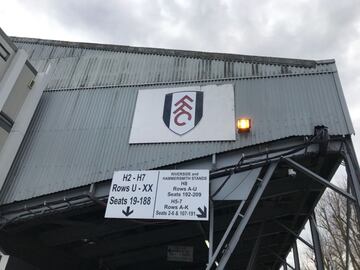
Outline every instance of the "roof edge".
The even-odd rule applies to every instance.
[[[316,63],[319,64],[335,64],[336,63],[335,59],[326,59],[324,60],[317,60]]]
[[[0,26],[0,35],[8,44],[14,51],[15,53],[19,50],[13,42],[12,38],[6,35],[6,34]],[[25,62],[25,64],[36,76],[37,72],[37,71],[34,66],[30,63],[28,59]],[[27,57],[29,57],[28,55]]]
[[[14,51],[17,52],[18,49],[14,44],[11,37],[7,36],[6,34],[0,26],[0,35],[3,39],[4,37],[4,39]]]
[[[171,56],[176,56],[192,58],[197,58],[213,60],[219,60],[233,62],[243,62],[292,66],[297,66],[309,68],[315,68],[317,64],[328,64],[326,59],[319,61],[302,59],[288,58],[263,56],[245,55],[225,53],[208,52],[200,51],[179,50],[173,49],[157,48],[141,47],[110,44],[91,43],[83,42],[75,42],[56,40],[21,37],[15,37],[10,37],[13,42],[38,44],[45,45],[66,47],[87,49],[100,50],[123,52],[131,53],[148,54]]]

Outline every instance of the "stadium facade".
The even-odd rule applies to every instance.
[[[98,44],[80,43],[15,37],[9,38],[1,30],[0,86],[0,246],[5,253],[28,265],[29,269],[275,269],[288,265],[285,257],[294,250],[295,269],[299,269],[296,241],[307,220],[311,223],[313,243],[307,243],[314,251],[318,270],[323,268],[320,242],[313,211],[326,188],[339,192],[359,209],[360,196],[359,167],[351,140],[354,131],[334,60],[305,60]],[[161,170],[176,170],[181,169],[205,169],[210,171],[210,204],[208,221],[133,219],[106,219],[104,215],[114,171]],[[192,92],[201,111],[194,111],[195,119],[187,129],[171,127],[172,116],[166,114],[166,100],[182,92]],[[329,182],[341,163],[345,165],[349,180],[349,191],[345,191]],[[192,255],[175,261],[168,256],[171,249],[190,251]],[[251,128],[246,132],[238,132],[236,120],[240,118],[251,119]]]

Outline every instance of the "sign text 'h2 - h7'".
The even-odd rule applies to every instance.
[[[208,220],[209,188],[209,170],[162,170],[158,171],[115,171],[111,186],[105,214],[105,218],[155,219],[192,220]]]

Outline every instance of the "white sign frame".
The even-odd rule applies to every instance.
[[[129,144],[151,143],[178,142],[218,141],[236,141],[236,135],[235,111],[234,102],[234,88],[233,84],[224,84],[222,85],[216,85],[194,86],[171,88],[151,89],[143,89],[138,91],[136,105],[129,140]],[[163,120],[165,98],[166,94],[183,92],[198,91],[203,92],[203,110],[202,117],[195,127],[185,134],[180,135],[175,133],[167,127]]]
[[[191,220],[204,221],[208,220],[209,214],[209,170],[162,170],[158,171],[115,171],[110,188],[109,196],[105,213],[105,218],[145,219],[185,220]]]

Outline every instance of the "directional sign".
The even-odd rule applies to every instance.
[[[154,218],[163,219],[192,220],[208,220],[209,183],[209,172],[206,170],[180,170],[176,171],[167,170],[165,171],[160,171],[159,178],[159,184],[157,188],[156,205],[155,204]]]
[[[114,173],[105,214],[105,218],[155,219],[195,220],[208,220],[209,182],[209,170],[162,170],[160,171],[118,171]]]

